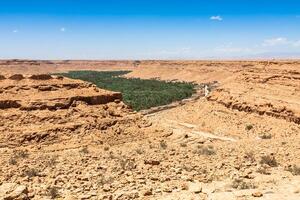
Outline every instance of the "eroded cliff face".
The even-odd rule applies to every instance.
[[[59,142],[63,140],[78,138],[88,135],[93,135],[101,137],[101,134],[107,137],[114,137],[114,133],[123,131],[124,125],[129,126],[130,123],[132,128],[138,128],[139,124],[143,123],[139,115],[133,114],[129,108],[122,102],[122,97],[121,93],[108,91],[100,89],[93,85],[79,80],[73,80],[57,76],[41,75],[24,76],[19,74],[5,77],[0,82],[0,130],[1,128],[0,142],[1,146],[20,146],[34,144]],[[137,136],[139,131],[134,131]],[[112,134],[103,134],[108,132]]]
[[[281,119],[298,124],[300,124],[300,71],[290,69],[275,69],[270,67],[268,68],[254,68],[244,69],[243,71],[236,75],[233,81],[223,84],[222,86],[212,93],[208,100],[217,102],[227,107],[227,108],[250,113],[255,113],[261,115],[266,115]]]

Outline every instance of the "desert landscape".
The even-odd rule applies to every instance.
[[[0,200],[47,199],[64,199],[68,200],[85,199],[201,199],[205,200],[234,199],[284,199],[295,200],[300,199],[300,61],[296,60],[208,61],[151,60],[139,61],[96,61],[67,60],[63,61],[21,60],[0,60]],[[197,87],[194,96],[158,108],[136,111],[124,102],[122,93],[101,88],[90,82],[65,77],[57,74],[80,70],[103,71],[131,71],[122,77],[181,82],[193,82]]]

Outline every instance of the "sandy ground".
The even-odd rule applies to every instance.
[[[0,82],[0,167],[0,199],[149,199],[300,199],[300,62],[296,61],[143,61],[137,65],[134,61],[0,61],[0,68],[2,76]],[[211,90],[208,96],[188,102],[183,105],[145,116],[132,111],[122,103],[120,94],[102,90],[81,81],[43,76],[34,79],[30,74],[36,74],[74,70],[78,69],[105,70],[132,70],[128,77],[157,78],[168,80],[193,81],[199,83],[217,82],[218,87]],[[9,78],[14,74],[24,74],[23,78],[18,77]]]

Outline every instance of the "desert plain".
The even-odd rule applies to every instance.
[[[292,200],[300,199],[300,60],[219,61],[142,61],[138,62],[134,61],[71,61],[1,60],[0,65],[0,200],[25,199],[168,199],[223,199],[285,199]],[[198,97],[182,101],[171,107],[154,112],[136,112],[123,102],[121,93],[102,89],[90,83],[59,76],[52,74],[76,70],[110,71],[117,70],[129,70],[128,78],[154,79],[193,82],[198,84],[211,86],[208,96],[204,96],[203,88],[198,88]]]

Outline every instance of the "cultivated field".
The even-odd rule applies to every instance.
[[[300,61],[140,61],[35,61],[7,60],[0,63],[0,199],[171,199],[300,199]],[[175,88],[183,85],[172,82],[180,81],[198,83],[196,98],[181,101],[171,107],[147,114],[132,110],[123,100],[122,93],[110,87],[113,83],[105,82],[106,87],[100,88],[103,78],[92,83],[84,82],[85,78],[81,76],[87,73],[98,74],[85,70],[102,71],[131,71],[126,74],[118,74],[130,78],[151,79],[168,81],[160,84],[172,83]],[[73,76],[82,80],[68,78],[53,74],[84,70]],[[209,91],[208,96],[204,96],[206,84]],[[122,81],[118,85],[127,86]],[[143,109],[137,106],[136,110]]]

